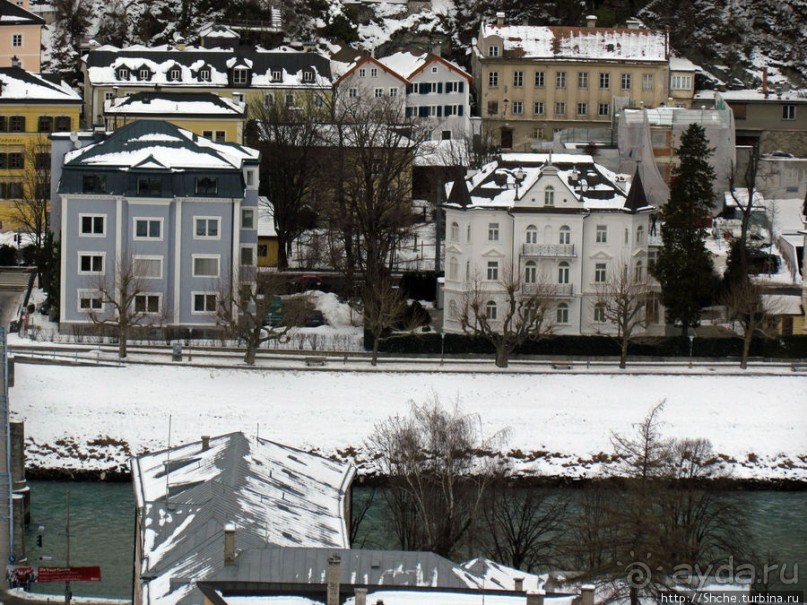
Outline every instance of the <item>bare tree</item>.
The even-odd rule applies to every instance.
[[[746,370],[752,341],[755,335],[769,336],[766,328],[771,317],[778,310],[775,302],[768,302],[767,307],[764,301],[762,288],[754,282],[747,275],[742,278],[735,279],[721,297],[721,303],[726,307],[726,321],[739,323],[742,329],[742,350],[740,362],[740,367]]]
[[[41,138],[35,142],[31,142],[25,147],[23,159],[24,172],[23,177],[21,196],[12,201],[11,215],[19,230],[28,235],[33,243],[37,255],[41,252],[48,228],[48,221],[50,201],[51,171],[49,146],[46,139]]]
[[[728,184],[730,194],[740,212],[741,220],[741,225],[738,254],[739,268],[741,275],[748,275],[748,233],[756,196],[757,182],[757,175],[759,168],[759,146],[754,146],[751,151],[746,168],[742,177],[741,186],[745,188],[746,195],[739,193],[735,173],[735,166],[732,161],[729,167]]]
[[[155,327],[162,324],[165,316],[158,296],[148,294],[144,286],[144,277],[148,276],[150,269],[148,261],[123,258],[114,266],[114,273],[107,272],[99,277],[95,285],[97,297],[89,296],[86,306],[88,317],[94,325],[103,331],[113,331],[118,339],[118,354],[120,358],[127,358],[127,343],[133,329],[146,326]]]
[[[620,358],[619,367],[625,369],[629,344],[639,330],[644,329],[647,325],[645,310],[647,299],[650,294],[646,275],[638,264],[633,268],[627,263],[621,263],[612,270],[605,283],[598,284],[594,305],[595,320],[599,319],[608,323],[615,329],[615,333],[610,333],[620,345]]]
[[[482,436],[480,419],[463,413],[457,405],[452,408],[444,408],[436,395],[431,400],[420,404],[413,402],[408,416],[394,416],[379,424],[367,441],[368,448],[375,454],[382,473],[389,478],[389,487],[384,493],[389,519],[400,548],[407,550],[429,550],[446,557],[451,556],[477,516],[484,493],[496,473],[495,465],[488,458],[476,459],[477,454],[499,446],[506,435],[503,431],[488,439]]]
[[[392,287],[390,279],[383,274],[379,280],[369,283],[365,283],[362,294],[364,317],[364,326],[372,339],[371,352],[372,350],[371,362],[373,366],[377,365],[379,344],[391,330],[402,327],[404,331],[410,331],[417,326],[401,326],[407,316],[407,302],[400,290]]]
[[[516,348],[529,340],[537,340],[551,334],[554,324],[550,316],[554,305],[552,295],[555,284],[535,283],[526,284],[509,269],[492,289],[488,289],[478,277],[466,288],[457,318],[464,332],[484,338],[492,344],[495,350],[495,363],[497,367],[507,367],[511,355]]]
[[[245,347],[244,362],[249,365],[254,365],[257,352],[261,345],[270,341],[286,342],[290,337],[289,332],[303,318],[302,305],[298,304],[284,305],[282,325],[269,325],[268,317],[274,301],[285,290],[285,279],[277,274],[258,274],[256,280],[255,269],[248,269],[245,275],[243,267],[240,277],[244,282],[236,286],[230,279],[223,279],[219,289],[216,310],[216,323],[224,329],[227,335],[243,343]]]

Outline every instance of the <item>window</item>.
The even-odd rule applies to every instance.
[[[163,261],[162,257],[141,257],[135,256],[133,259],[133,272],[136,277],[147,279],[158,279],[162,278],[162,273]]]
[[[545,206],[554,206],[554,188],[551,186],[547,186],[544,193],[544,202]]]
[[[524,75],[523,71],[515,71],[513,74],[513,86],[516,87],[523,87],[523,75]]]
[[[104,94],[104,100],[106,101],[110,101],[115,100],[116,96],[115,92],[106,91]]]
[[[248,78],[248,70],[245,68],[235,68],[233,71],[233,84],[247,84]]]
[[[196,194],[217,194],[217,177],[196,177],[195,182],[195,190]]]
[[[536,88],[543,88],[545,84],[545,75],[543,71],[536,71],[535,73],[534,84]]]
[[[159,240],[162,236],[162,219],[135,218],[134,221],[134,239],[152,239]]]
[[[150,74],[149,70],[145,68],[141,68],[138,73],[138,78],[141,80],[146,80],[150,79]]]
[[[397,87],[391,87],[389,90],[389,96],[392,97],[397,97],[399,94],[399,88]]]
[[[658,248],[649,248],[648,251],[648,270],[652,270],[655,266],[658,254]]]
[[[645,306],[645,318],[648,323],[658,323],[660,318],[659,307],[659,299],[655,296],[651,296],[646,299]]]
[[[451,223],[450,234],[450,241],[459,241],[459,226],[457,222],[453,222]]]
[[[259,258],[266,258],[268,255],[268,245],[266,244],[259,244],[257,248]]]
[[[219,239],[219,227],[220,219],[216,217],[195,217],[195,239]]]
[[[160,310],[161,295],[157,294],[139,294],[135,296],[134,303],[134,309],[136,313],[147,314],[158,314]]]
[[[128,80],[129,78],[129,70],[126,68],[119,68],[117,72],[117,76],[119,80]]]
[[[642,90],[647,91],[653,91],[653,74],[643,74],[642,81]]]
[[[568,262],[562,261],[558,267],[558,284],[568,284],[570,276],[570,266]]]
[[[610,74],[604,72],[599,74],[599,87],[602,89],[606,89],[610,88]]]
[[[642,225],[637,226],[636,237],[636,245],[640,245],[644,243],[644,229]]]
[[[643,265],[641,260],[637,260],[636,264],[634,268],[634,282],[641,282],[643,279]]]
[[[255,208],[242,208],[241,213],[241,229],[256,229],[255,214]]]
[[[100,293],[96,291],[82,290],[78,290],[78,307],[79,311],[102,311],[104,306],[102,297]]]
[[[443,130],[441,133],[441,140],[445,141],[447,140],[451,140],[451,138],[452,134],[450,130]]]
[[[24,168],[24,157],[23,153],[19,152],[8,153],[8,167],[11,169],[20,169]]]
[[[577,106],[577,115],[580,116],[587,115],[588,113],[588,108],[587,103],[578,103]]]
[[[525,282],[529,284],[533,284],[537,282],[537,264],[533,261],[528,261],[525,265]]]
[[[22,34],[13,34],[12,37],[12,47],[22,47],[23,43],[23,38]]]
[[[498,261],[487,261],[487,270],[486,277],[488,281],[494,281],[498,280],[498,275],[499,265]]]
[[[692,77],[688,75],[673,75],[671,78],[671,89],[676,90],[687,90],[691,89],[692,85]]]
[[[7,199],[18,199],[22,197],[23,193],[23,189],[22,182],[14,181],[10,182],[4,182],[0,183],[0,198]]]
[[[544,102],[534,102],[533,112],[537,115],[543,115],[545,111],[545,106]]]
[[[557,306],[556,315],[556,319],[558,324],[569,324],[569,309],[567,303],[561,303]]]
[[[105,192],[105,176],[101,175],[84,175],[82,178],[82,193],[101,193]]]
[[[378,76],[378,69],[374,67],[370,69],[370,77],[375,78]]]
[[[255,246],[242,246],[240,252],[240,265],[247,267],[255,266]]]
[[[273,70],[272,69],[271,74],[272,81],[277,82],[281,81],[282,79],[282,70]]]
[[[8,122],[8,127],[9,132],[25,132],[25,116],[18,116],[14,115],[9,117]]]
[[[608,103],[599,103],[598,106],[598,115],[601,116],[609,116],[610,112],[610,104]]]
[[[79,253],[79,274],[103,274],[104,270],[104,254]]]
[[[172,81],[177,81],[181,79],[181,70],[178,68],[173,68],[169,70],[168,78]]]
[[[215,313],[217,304],[217,295],[214,293],[193,293],[193,313]]]
[[[454,93],[463,92],[464,88],[462,85],[464,83],[456,81],[452,81],[445,84],[446,93]]]
[[[210,69],[201,69],[199,73],[199,79],[203,81],[210,81],[211,79],[211,73]]]
[[[303,82],[313,82],[314,80],[314,72],[311,70],[304,70],[303,73]]]
[[[563,102],[556,102],[555,105],[555,115],[561,116],[565,115],[566,111],[565,103]]]
[[[488,241],[499,241],[499,223],[489,223],[488,228]]]
[[[356,88],[349,88],[348,93],[348,97],[351,98],[356,98],[358,95],[358,89]]]
[[[466,242],[470,242],[471,240],[471,226],[470,223],[467,227],[466,232]]]
[[[523,102],[519,101],[514,101],[512,107],[513,114],[523,114]]]
[[[295,98],[294,94],[290,94],[292,93],[286,95],[285,100],[285,106],[288,107],[294,107],[295,105]]]
[[[53,118],[50,116],[39,116],[37,124],[37,128],[38,132],[52,132],[53,128]]]
[[[593,317],[595,323],[603,323],[606,321],[605,312],[606,311],[604,303],[596,303],[594,307],[594,312]]]
[[[37,169],[47,169],[51,167],[51,154],[46,152],[37,152],[35,156],[35,165]]]
[[[193,255],[193,277],[219,277],[219,256],[199,256]]]
[[[498,72],[490,72],[489,75],[489,84],[488,82],[489,87],[497,87],[498,85]]]
[[[486,303],[485,310],[486,316],[488,320],[497,320],[497,304],[493,301],[489,301]]]
[[[790,121],[791,120],[796,120],[796,105],[790,104],[788,105],[782,105],[782,119]]]
[[[588,72],[578,72],[578,88],[584,89],[588,88]]]
[[[569,245],[571,240],[571,229],[565,225],[560,228],[559,233],[559,244],[564,245]]]
[[[435,66],[434,65],[431,69],[431,72],[435,74],[438,73],[438,68]]]
[[[529,225],[526,230],[526,244],[537,244],[537,229],[535,225]]]
[[[382,88],[375,88],[374,91],[374,97],[377,98],[383,97],[384,91],[384,89]]]
[[[601,284],[606,282],[607,277],[606,276],[607,271],[607,267],[606,263],[597,263],[595,266],[595,272],[594,279],[595,283]]]
[[[55,119],[55,132],[68,132],[72,129],[71,126],[71,118],[68,116],[57,116]]]
[[[359,69],[358,70],[358,77],[362,78],[366,77],[366,70],[365,68],[361,68]]]
[[[561,89],[566,87],[566,72],[557,72],[556,75],[555,87]]]
[[[80,227],[80,235],[85,236],[105,236],[105,215],[79,215]]]
[[[597,225],[596,228],[596,240],[595,238],[596,243],[607,243],[607,225]]]
[[[498,113],[498,102],[496,101],[488,101],[488,105],[487,107],[488,111],[488,115],[494,115]]]
[[[264,103],[266,107],[273,107],[275,103],[275,98],[274,94],[270,93],[267,93],[264,98]]]
[[[628,245],[629,241],[629,229],[627,228],[625,228],[624,233],[624,244],[627,245]]]
[[[631,88],[632,81],[631,74],[627,73],[623,73],[621,76],[621,89],[626,90]]]
[[[449,274],[448,276],[450,280],[456,280],[458,272],[458,262],[457,258],[452,256],[449,261]]]
[[[458,311],[456,301],[452,299],[449,303],[449,318],[455,320],[458,318]]]
[[[158,177],[138,177],[137,182],[137,194],[147,196],[162,196],[162,180]]]
[[[494,45],[489,47],[488,52],[488,56],[493,57],[498,57],[499,55],[499,47]]]

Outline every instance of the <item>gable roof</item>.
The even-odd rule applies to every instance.
[[[459,66],[437,55],[430,53],[423,53],[419,54],[405,51],[392,54],[378,60],[389,69],[399,74],[407,80],[410,80],[432,63],[437,62],[442,64],[459,75],[471,81],[472,77]]]
[[[6,26],[11,25],[15,26],[24,25],[45,25],[45,20],[39,16],[7,0],[0,0],[0,26]]]
[[[175,171],[190,169],[223,170],[240,170],[244,162],[258,162],[259,151],[238,144],[213,142],[165,121],[138,120],[109,134],[104,140],[70,152],[65,157],[65,167],[101,167],[124,170],[134,166],[160,168]]]
[[[653,62],[667,62],[669,47],[667,35],[664,31],[644,29],[506,25],[486,23],[481,26],[481,37],[498,36],[502,38],[503,57],[510,58],[584,60],[627,60]]]
[[[83,102],[81,96],[64,84],[56,84],[40,76],[29,72],[19,67],[0,67],[0,103],[60,103],[79,104]]]
[[[364,55],[359,57],[351,64],[347,67],[345,72],[338,78],[334,84],[336,87],[341,82],[351,76],[357,69],[370,63],[379,67],[391,75],[399,79],[404,83],[407,83],[407,79],[402,75],[391,68],[382,62],[369,55]]]
[[[235,117],[243,117],[245,112],[245,104],[234,101],[209,92],[184,93],[168,91],[162,92],[139,92],[132,95],[117,98],[105,102],[104,113],[108,115],[123,115],[136,116],[159,115],[163,116],[170,114],[175,117],[180,116]]]
[[[352,466],[336,462],[271,441],[247,437],[241,432],[210,438],[208,450],[197,442],[141,456],[132,460],[133,481],[140,523],[143,554],[139,575],[144,578],[144,601],[152,605],[199,602],[194,582],[211,576],[224,567],[223,531],[226,524],[235,525],[238,550],[258,549],[270,545],[308,547],[347,548],[349,540],[344,514],[345,499],[355,472]]]

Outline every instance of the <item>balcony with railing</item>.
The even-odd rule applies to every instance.
[[[522,244],[522,256],[529,257],[553,257],[557,258],[561,257],[570,258],[575,257],[574,244]]]
[[[557,284],[535,283],[525,283],[522,287],[522,293],[529,296],[560,297],[569,297],[573,296],[573,284]]]

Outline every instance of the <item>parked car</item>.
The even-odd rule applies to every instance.
[[[317,327],[328,324],[327,323],[322,312],[318,310],[314,310],[307,313],[304,318],[304,327]]]

